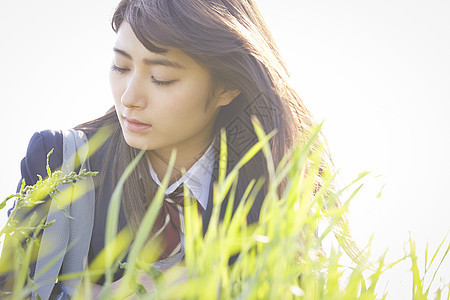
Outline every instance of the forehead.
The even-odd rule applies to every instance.
[[[167,50],[167,53],[158,53],[152,52],[145,47],[139,40],[136,36],[131,27],[130,24],[124,21],[120,26],[117,34],[114,48],[124,51],[130,55],[132,59],[146,60],[156,58],[162,58],[170,60],[183,66],[189,68],[201,68],[207,70],[201,66],[192,58],[179,49],[173,47],[169,47],[152,42],[156,46]]]

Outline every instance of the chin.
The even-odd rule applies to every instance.
[[[142,138],[131,137],[125,134],[124,133],[124,138],[126,142],[130,147],[135,148],[141,150],[151,150],[149,144],[142,141]]]

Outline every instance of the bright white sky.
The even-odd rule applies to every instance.
[[[278,0],[259,0],[260,7],[276,39],[290,71],[293,83],[318,122],[325,119],[324,130],[337,166],[341,169],[341,182],[348,182],[363,171],[371,171],[364,189],[351,205],[350,219],[355,239],[363,246],[374,232],[373,253],[378,256],[388,247],[391,259],[400,257],[410,232],[423,256],[426,241],[430,241],[430,250],[434,250],[450,229],[450,198],[447,188],[450,183],[450,120],[447,116],[450,106],[450,2],[442,0],[385,0],[371,1],[349,0]],[[109,25],[109,18],[116,1],[111,0],[45,1],[0,1],[3,13],[0,19],[1,57],[0,88],[3,116],[0,120],[0,138],[3,142],[0,159],[4,169],[0,176],[0,195],[2,199],[15,191],[20,175],[20,160],[24,155],[30,137],[36,130],[69,128],[103,114],[112,104],[107,77],[114,35]],[[404,270],[392,275],[388,288],[392,299],[410,299],[410,276],[403,272],[409,267],[405,263]],[[450,282],[450,262],[447,261],[441,276]],[[376,197],[385,184],[381,197]],[[1,225],[5,216],[0,216]]]

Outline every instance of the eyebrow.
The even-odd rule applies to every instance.
[[[163,58],[158,58],[156,59],[145,59],[143,60],[144,64],[151,65],[159,65],[177,68],[178,69],[184,69],[186,68],[182,65],[176,62]],[[122,55],[128,58],[128,59],[133,60],[131,55],[125,51],[115,47],[114,46],[113,51]]]

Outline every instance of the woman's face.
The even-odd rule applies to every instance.
[[[190,57],[177,49],[168,47],[162,47],[169,51],[164,54],[158,54],[151,52],[144,47],[136,37],[129,24],[125,22],[119,28],[114,49],[114,57],[110,75],[110,81],[116,109],[125,139],[130,146],[140,149],[155,150],[164,155],[169,155],[172,148],[177,148],[178,152],[189,152],[196,156],[211,142],[213,125],[220,107],[226,105],[232,101],[239,92],[220,89],[211,93],[211,78],[209,72]]]

